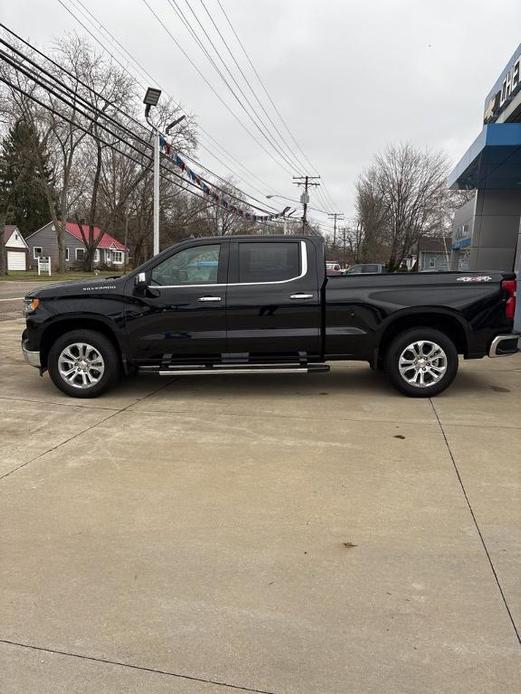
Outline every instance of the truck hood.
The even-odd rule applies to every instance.
[[[121,277],[106,277],[93,279],[75,280],[53,284],[35,289],[26,294],[26,298],[52,298],[82,295],[80,296],[104,294],[121,291],[126,281],[126,276]]]

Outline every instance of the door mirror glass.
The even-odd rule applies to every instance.
[[[145,272],[139,272],[135,279],[135,286],[137,287],[141,287],[146,286],[147,283],[146,274]]]

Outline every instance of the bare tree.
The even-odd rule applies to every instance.
[[[386,246],[388,267],[392,271],[398,269],[421,237],[443,232],[447,211],[451,206],[451,196],[446,184],[449,162],[443,153],[415,149],[410,143],[396,146],[390,146],[381,154],[375,156],[373,164],[359,178],[357,189],[357,205],[360,225],[371,240],[378,239]]]

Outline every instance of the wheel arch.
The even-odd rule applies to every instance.
[[[386,325],[382,332],[378,347],[377,358],[380,363],[383,358],[389,346],[397,335],[407,330],[415,328],[427,327],[436,329],[443,333],[452,340],[459,354],[466,355],[468,351],[468,346],[469,342],[466,328],[461,319],[456,315],[440,311],[425,311],[422,309],[413,313],[397,316]]]
[[[127,358],[124,350],[113,327],[102,319],[95,317],[84,317],[74,316],[61,319],[50,324],[42,334],[40,345],[40,352],[41,368],[46,370],[47,366],[49,352],[53,343],[61,336],[66,333],[75,330],[92,330],[100,333],[107,337],[111,342],[120,358],[125,373],[128,372]]]

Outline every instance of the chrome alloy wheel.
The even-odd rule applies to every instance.
[[[410,385],[419,388],[427,388],[436,384],[442,379],[446,372],[448,363],[447,356],[443,349],[435,342],[428,340],[419,340],[408,345],[401,353],[399,359],[399,371],[402,378]]]
[[[58,372],[65,382],[76,388],[83,389],[91,388],[99,382],[103,376],[105,370],[105,366],[103,358],[99,351],[91,345],[84,343],[72,343],[63,349],[58,358]]]

